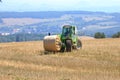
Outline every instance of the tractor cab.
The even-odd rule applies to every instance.
[[[76,27],[74,26],[68,25],[64,25],[62,29],[61,40],[63,42],[65,42],[67,40],[72,40],[70,41],[74,42],[76,38]]]
[[[64,27],[63,25],[62,34],[62,35],[66,36],[69,35],[73,35],[71,34],[75,35],[75,27],[74,26],[66,25]]]

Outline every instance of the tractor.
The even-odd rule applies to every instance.
[[[47,37],[46,35],[43,42],[45,43],[43,43],[45,51],[49,51],[58,52],[56,51],[65,52],[63,51],[71,52],[73,48],[74,49],[78,49],[82,48],[82,44],[80,40],[77,35],[77,28],[75,26],[69,25],[64,25],[62,29],[62,34],[56,35],[50,35],[50,33]]]

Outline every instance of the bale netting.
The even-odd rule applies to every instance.
[[[54,51],[55,52],[60,51],[61,47],[60,43],[61,45],[61,42],[60,37],[57,35],[53,35],[49,36],[45,36],[44,39],[43,43],[45,51]]]

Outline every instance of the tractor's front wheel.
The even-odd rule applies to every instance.
[[[71,52],[72,50],[72,44],[71,40],[66,40],[66,50],[67,52]]]
[[[60,52],[64,52],[65,51],[65,47],[62,47],[60,51]]]

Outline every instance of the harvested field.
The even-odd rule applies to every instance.
[[[43,47],[43,43],[42,41],[30,42],[23,42],[15,43],[17,42],[9,43],[0,43],[0,80],[120,80],[120,39],[84,39],[82,40],[83,48],[79,50],[73,51],[71,53],[67,52],[63,53],[55,53],[57,54],[51,53],[45,54],[44,51]]]

